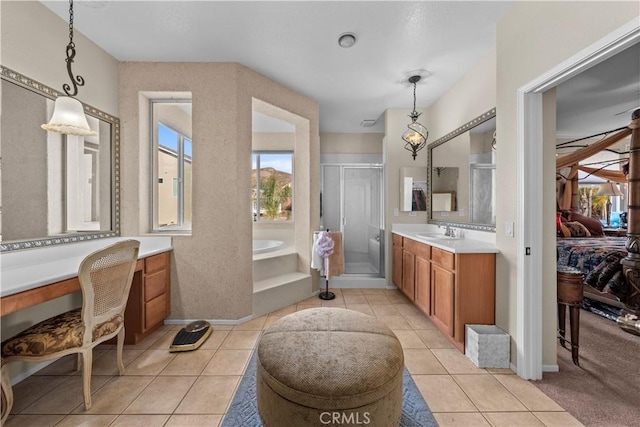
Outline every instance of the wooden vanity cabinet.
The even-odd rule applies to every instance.
[[[464,352],[465,334],[465,324],[495,324],[495,253],[454,253],[400,236],[393,234],[394,250],[393,267],[394,281],[397,287],[396,278],[397,272],[402,271],[401,290],[422,312],[426,314],[441,331],[445,333],[459,350]],[[402,238],[402,257],[396,256],[396,238]]]
[[[403,247],[402,270],[403,274],[402,281],[403,285],[402,290],[405,295],[413,302],[417,304],[424,304],[424,301],[431,299],[425,295],[430,291],[425,291],[425,286],[429,286],[430,280],[425,277],[425,263],[429,263],[431,251],[431,247],[417,242],[410,239],[403,239]]]
[[[402,290],[402,277],[403,273],[402,269],[403,263],[403,237],[395,234],[392,235],[393,248],[392,271],[392,280],[394,284],[398,287],[398,289]]]
[[[452,269],[454,258],[452,253],[445,252],[437,248],[433,248],[433,255],[431,268],[432,320],[438,327],[450,336],[454,337],[454,308],[455,286],[455,274]],[[445,255],[450,255],[450,258]]]
[[[125,344],[135,344],[139,342],[163,324],[164,319],[170,314],[170,284],[171,280],[170,259],[170,252],[165,252],[140,259],[136,268],[125,313]]]
[[[415,261],[415,295],[414,304],[423,312],[428,315],[432,315],[431,302],[431,263],[428,257],[416,256]]]

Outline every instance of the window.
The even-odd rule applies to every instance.
[[[254,151],[252,155],[252,217],[255,222],[268,221],[292,221],[293,181],[293,152],[288,151],[276,152],[262,152]]]
[[[191,208],[192,204],[192,141],[190,136],[191,132],[191,105],[190,101],[177,102],[172,100],[167,102],[157,101],[152,102],[153,115],[152,113],[154,176],[152,189],[153,199],[153,231],[164,231],[187,232],[191,230],[192,216]]]

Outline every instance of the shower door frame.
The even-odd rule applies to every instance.
[[[339,219],[340,227],[339,231],[345,236],[345,218],[344,214],[345,206],[345,193],[344,172],[346,168],[355,169],[380,169],[380,174],[379,178],[380,200],[379,229],[380,257],[378,269],[379,273],[349,273],[345,271],[345,275],[351,276],[370,277],[376,277],[385,278],[385,241],[384,237],[385,233],[385,200],[384,183],[385,169],[383,163],[322,163],[320,180],[321,184],[321,221],[324,216],[322,214],[324,209],[322,200],[325,192],[324,185],[325,166],[338,167],[340,171],[339,178],[339,205],[340,211]],[[324,229],[326,226],[323,221]]]

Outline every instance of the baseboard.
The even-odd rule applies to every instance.
[[[29,368],[16,374],[10,374],[10,382],[12,386],[17,384],[27,378],[49,365],[57,361],[59,359],[54,359],[46,361],[35,363],[28,363]]]
[[[559,372],[559,365],[544,365],[543,363],[542,367],[542,371],[545,372]]]
[[[237,320],[215,319],[204,319],[212,325],[228,325],[233,326],[241,324],[253,319],[253,315],[250,315]],[[165,319],[163,324],[174,325],[184,325],[192,322],[198,320],[203,320],[201,319]]]

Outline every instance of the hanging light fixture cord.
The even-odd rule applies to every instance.
[[[415,122],[420,115],[422,113],[417,113],[416,108],[416,89],[417,83],[420,79],[420,76],[414,76],[409,79],[409,81],[413,83],[413,110],[409,117]]]
[[[73,0],[69,0],[69,42],[66,48],[66,60],[68,74],[73,86],[73,92],[70,85],[66,83],[63,86],[63,90],[68,96],[73,97],[77,95],[78,91],[78,86],[83,86],[85,82],[83,78],[80,75],[74,76],[72,70],[72,65],[76,54],[75,45],[73,41],[74,32],[73,23],[74,18],[73,7]]]
[[[426,144],[428,133],[427,129],[421,124],[417,120],[421,114],[416,111],[416,91],[417,83],[422,78],[418,75],[409,77],[408,81],[413,84],[413,110],[410,114],[411,122],[408,126],[408,130],[402,135],[402,139],[406,142],[404,148],[411,152],[413,160],[416,160],[417,152],[421,150]]]

